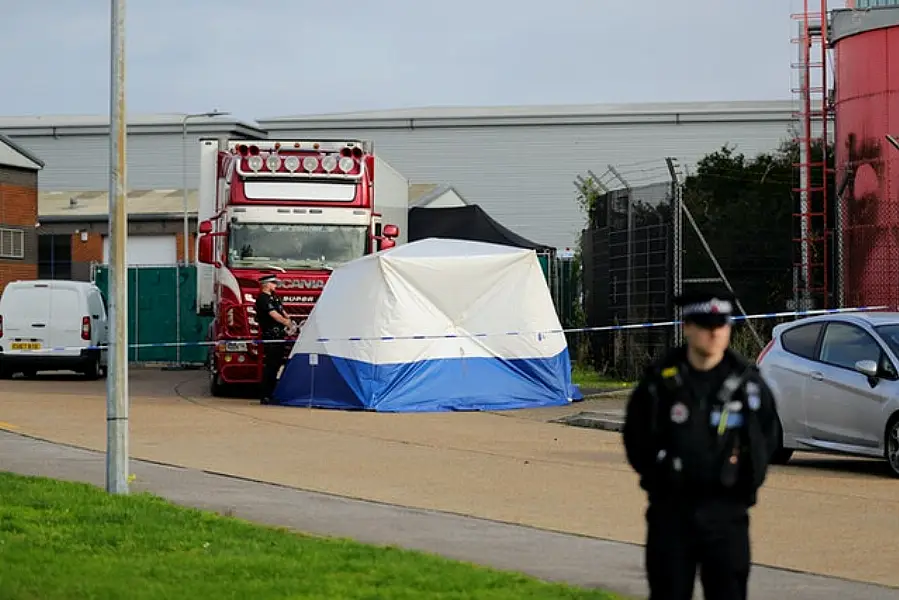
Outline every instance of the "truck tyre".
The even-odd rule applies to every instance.
[[[221,381],[221,380],[215,368],[214,359],[210,354],[208,363],[209,379],[209,387],[210,395],[214,397],[227,397],[231,386]]]
[[[217,374],[211,372],[210,383],[210,394],[214,397],[229,397],[230,386],[221,381]]]

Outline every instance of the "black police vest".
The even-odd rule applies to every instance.
[[[262,339],[274,340],[283,338],[285,334],[284,326],[277,322],[270,316],[269,311],[274,310],[278,312],[283,312],[283,307],[278,297],[273,294],[268,294],[260,293],[255,303],[256,319],[259,326]]]
[[[722,494],[742,497],[754,504],[755,492],[764,480],[768,462],[764,458],[764,442],[757,416],[761,403],[761,391],[755,369],[747,365],[742,372],[732,372],[712,397],[697,398],[692,395],[682,373],[686,369],[678,364],[660,368],[650,384],[650,392],[653,396],[653,434],[656,457],[658,492],[686,496],[694,496]]]

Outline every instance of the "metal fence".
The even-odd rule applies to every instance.
[[[658,166],[637,170],[637,177],[621,168],[610,167],[602,177],[590,176],[598,193],[590,207],[587,228],[582,232],[581,249],[583,260],[584,309],[588,328],[680,320],[679,310],[674,305],[674,297],[694,285],[715,284],[732,289],[738,299],[738,313],[751,314],[790,309],[785,300],[792,296],[793,276],[790,231],[741,229],[737,223],[724,229],[712,227],[696,207],[697,198],[685,197],[684,179],[674,160],[669,158],[663,167],[668,177],[661,176]],[[649,362],[683,339],[680,327],[667,326],[599,332],[590,336],[590,360],[600,372],[627,378],[637,377]],[[774,321],[738,322],[735,331],[735,344],[745,355],[754,356],[769,337]]]
[[[149,265],[128,267],[128,328],[129,362],[143,364],[162,364],[199,365],[206,361],[208,348],[197,344],[205,341],[208,328],[211,318],[198,316],[196,311],[197,289],[197,270],[195,266],[170,265]],[[93,264],[90,277],[103,293],[108,298],[108,265]]]
[[[633,185],[611,166],[609,172],[619,183],[618,189],[612,189],[608,176],[596,182],[604,193],[597,196],[589,211],[588,227],[582,233],[582,249],[586,323],[588,327],[634,324],[671,319],[673,314],[675,242],[674,206],[677,188],[676,181]],[[594,363],[600,370],[628,377],[637,376],[648,361],[656,357],[674,342],[674,328],[661,328],[600,332],[590,337],[590,350]]]

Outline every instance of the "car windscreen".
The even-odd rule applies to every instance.
[[[895,324],[890,324],[877,326],[875,329],[880,336],[887,344],[894,355],[899,356],[899,323]]]

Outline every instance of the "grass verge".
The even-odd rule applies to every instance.
[[[624,389],[632,386],[634,383],[618,379],[606,377],[592,368],[585,367],[577,365],[573,368],[572,375],[572,381],[583,388],[606,389]]]
[[[547,583],[518,574],[492,570],[416,552],[365,545],[346,540],[308,537],[280,529],[256,526],[238,519],[176,506],[149,494],[113,496],[94,486],[0,473],[0,596],[5,600],[120,599],[201,598],[298,598],[351,599],[476,598],[491,599],[554,598],[612,600],[616,595]]]

